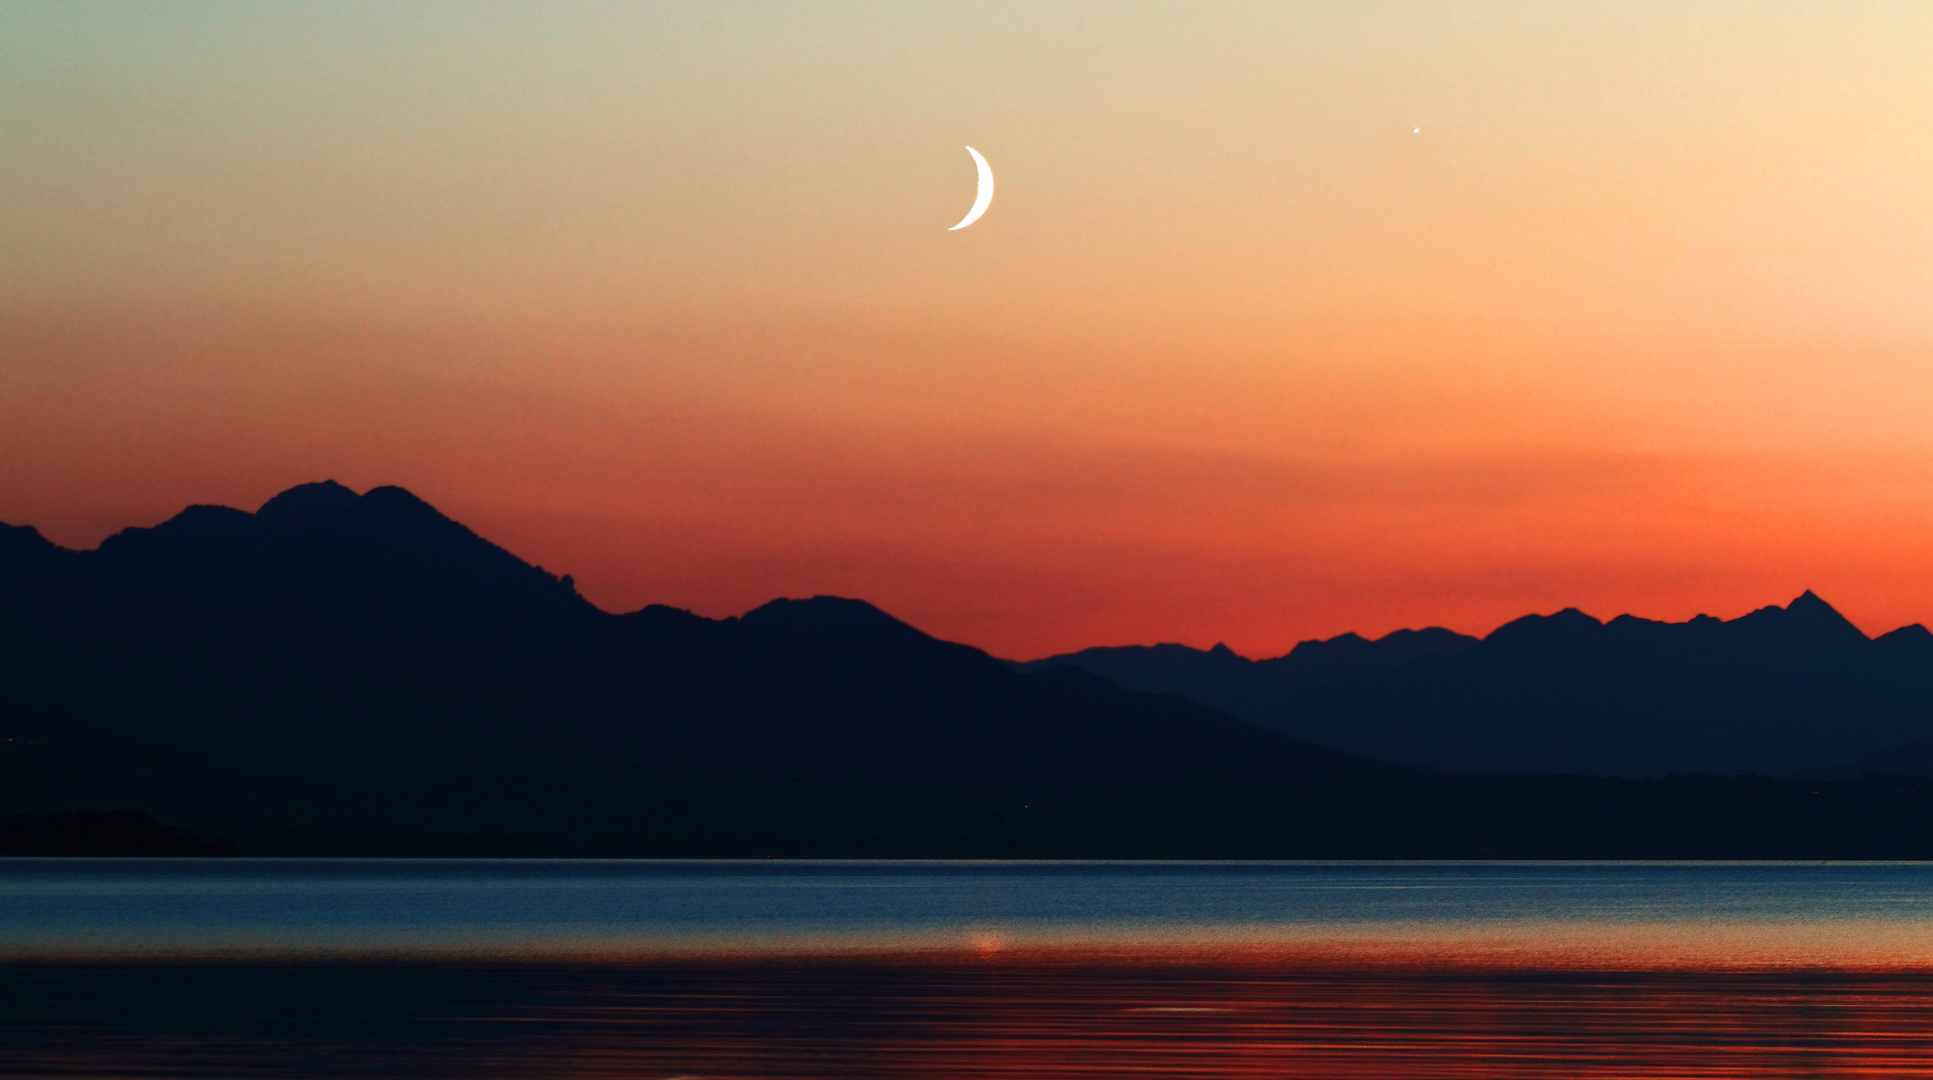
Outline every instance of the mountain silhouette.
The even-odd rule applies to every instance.
[[[1514,620],[1462,651],[1418,658],[1392,670],[1308,686],[1285,701],[1270,727],[1352,751],[1451,772],[1524,774],[1563,773],[1647,777],[1695,773],[1836,776],[1868,771],[1922,774],[1933,761],[1889,750],[1933,735],[1933,636],[1916,624],[1870,640],[1810,590],[1784,607],[1769,606],[1728,622],[1704,615],[1679,624],[1622,616],[1605,623],[1574,609]]]
[[[356,492],[327,481],[289,489],[253,512],[194,505],[157,527],[122,530],[89,552],[59,548],[30,527],[0,525],[0,816],[132,805],[189,829],[237,837],[247,849],[313,853],[1028,854],[1335,856],[1516,852],[1550,856],[1916,855],[1933,794],[1924,781],[1754,782],[1747,776],[1933,775],[1933,634],[1915,624],[1870,640],[1813,593],[1727,621],[1599,620],[1574,609],[1514,620],[1480,640],[1438,628],[1308,642],[1267,661],[1174,645],[1090,650],[1018,665],[927,635],[858,599],[779,599],[734,618],[713,619],[661,605],[614,615],[589,604],[565,577],[523,562],[399,487]]]
[[[1015,665],[1024,672],[1071,664],[1134,689],[1179,694],[1284,733],[1380,759],[1449,772],[1654,777],[1688,773],[1841,776],[1870,772],[1933,776],[1933,635],[1917,623],[1872,640],[1809,590],[1784,607],[1769,606],[1728,622],[1704,615],[1678,625],[1625,615],[1604,623],[1575,609],[1510,621],[1480,641],[1439,628],[1397,632],[1371,643],[1353,634],[1301,644],[1283,658],[1249,661],[1220,646],[1204,651],[1177,645],[1094,649]]]
[[[1330,639],[1302,641],[1283,657],[1251,661],[1220,643],[1207,651],[1176,644],[1093,648],[1013,665],[1019,670],[1031,672],[1066,664],[1107,678],[1130,690],[1181,695],[1250,722],[1268,726],[1277,725],[1296,694],[1308,688],[1360,676],[1392,671],[1422,657],[1452,655],[1478,645],[1478,639],[1435,627],[1419,630],[1400,630],[1373,641],[1350,632]]]
[[[0,526],[0,740],[0,766],[16,804],[36,790],[42,805],[0,805],[0,812],[73,809],[79,784],[95,805],[136,803],[113,785],[159,793],[173,819],[226,828],[248,815],[236,801],[291,801],[296,790],[419,793],[461,777],[496,776],[506,791],[524,783],[792,780],[925,790],[1072,789],[1210,776],[1299,777],[1380,766],[1242,722],[1180,697],[1133,692],[1069,667],[1024,675],[977,649],[937,640],[860,601],[827,597],[775,601],[737,618],[711,619],[659,605],[616,616],[586,602],[565,578],[521,561],[397,486],[355,492],[331,482],[292,487],[253,512],[194,505],[156,527],[123,530],[88,552],[58,548],[29,527]]]

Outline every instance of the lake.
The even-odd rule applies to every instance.
[[[0,1076],[986,1077],[1867,1076],[1933,1072],[1933,864],[1098,863],[199,860],[0,860]]]

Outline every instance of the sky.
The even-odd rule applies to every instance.
[[[1933,618],[1933,28],[1933,4],[821,3],[0,3],[0,517],[79,548],[202,502],[251,508],[301,481],[402,485],[615,611],[660,602],[723,617],[779,596],[857,595],[935,634],[1019,659],[1094,645],[1174,641],[1274,656],[1305,638],[1437,624],[1477,634],[1529,612],[1733,617],[1814,589],[1871,634]],[[984,219],[950,232],[975,198],[971,145],[991,161],[998,191]]]

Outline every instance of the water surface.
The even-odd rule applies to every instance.
[[[243,861],[18,860],[0,864],[0,1076],[1002,1077],[1847,1076],[1933,1073],[1933,866],[1917,864],[1313,864]]]

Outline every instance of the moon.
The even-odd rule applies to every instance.
[[[994,190],[994,180],[990,166],[986,159],[973,147],[964,147],[975,161],[978,172],[978,182],[977,197],[971,208],[962,220],[947,231],[956,231],[970,226],[984,214],[990,205]]]

